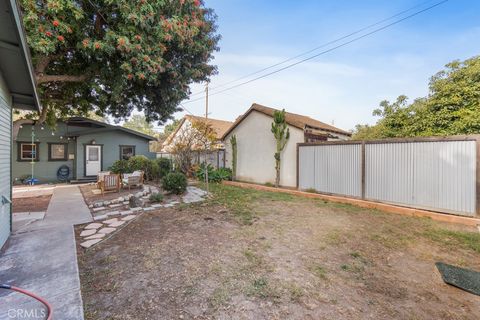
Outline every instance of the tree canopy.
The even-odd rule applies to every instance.
[[[204,7],[202,0],[182,0],[176,1],[154,0],[100,0],[86,1],[64,0],[21,0],[24,22],[44,111],[39,117],[40,122],[46,121],[53,125],[57,118],[73,115],[85,115],[92,111],[99,115],[109,115],[115,118],[127,118],[133,110],[143,111],[148,121],[166,122],[178,108],[179,103],[189,95],[189,84],[206,80],[217,71],[210,63],[220,37],[216,32],[216,17],[212,10]]]
[[[446,65],[445,69],[437,73],[430,79],[429,88],[429,93],[427,97],[419,98],[410,103],[405,95],[399,96],[395,102],[382,101],[379,108],[374,110],[373,115],[381,117],[374,126],[364,125],[356,125],[353,139],[370,139],[396,137],[431,136],[480,133],[480,55],[463,61],[454,61]]]
[[[147,121],[145,116],[143,115],[137,114],[133,114],[125,123],[124,121],[123,127],[137,131],[152,136],[156,137],[160,134],[157,131],[156,132],[152,123]]]

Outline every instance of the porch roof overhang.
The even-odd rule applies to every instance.
[[[20,10],[16,0],[0,1],[0,71],[12,96],[13,107],[28,110],[36,110],[40,111],[41,107],[36,85],[33,68],[25,34],[23,28]]]

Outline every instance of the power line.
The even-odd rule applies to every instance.
[[[433,0],[428,0],[402,11],[395,14],[387,18],[381,20],[374,23],[361,28],[348,34],[334,40],[325,43],[295,56],[281,61],[269,66],[227,82],[214,87],[209,90],[214,91],[226,86],[232,83],[234,83],[273,68],[291,61],[304,56],[317,50],[338,42],[360,33],[371,28],[400,16],[419,7],[421,7],[429,3],[433,2]],[[198,92],[191,95],[190,97],[196,96],[204,92]]]
[[[325,54],[340,48],[364,38],[393,26],[415,16],[432,9],[450,0],[444,0],[437,3],[422,10],[416,12],[403,18],[369,32],[353,39],[331,48],[309,57],[288,65],[279,69],[249,80],[233,86],[227,88],[223,90],[212,93],[209,95],[211,96],[242,86],[261,79],[285,70]],[[202,98],[198,98],[184,103],[185,104],[191,103],[204,99]]]

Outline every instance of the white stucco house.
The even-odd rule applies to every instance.
[[[275,182],[275,162],[274,158],[275,148],[275,139],[271,131],[271,125],[273,121],[273,115],[276,109],[257,104],[253,104],[243,115],[239,117],[223,135],[226,153],[226,167],[232,167],[232,150],[230,142],[231,137],[235,134],[237,142],[237,165],[236,180],[262,184]],[[296,187],[297,143],[323,141],[349,140],[351,133],[303,115],[286,112],[286,120],[290,133],[290,137],[282,153],[281,172],[281,178],[280,185],[287,187]]]

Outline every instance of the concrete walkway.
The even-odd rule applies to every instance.
[[[56,186],[50,203],[43,220],[37,221],[14,233],[4,254],[0,256],[0,282],[17,286],[36,293],[50,302],[54,309],[53,320],[69,319],[83,319],[83,308],[80,290],[80,285],[73,225],[92,221],[92,217],[77,186]],[[42,306],[33,300],[17,293],[0,290],[0,319],[10,319],[18,310],[26,312],[36,312],[38,318],[41,319]]]

